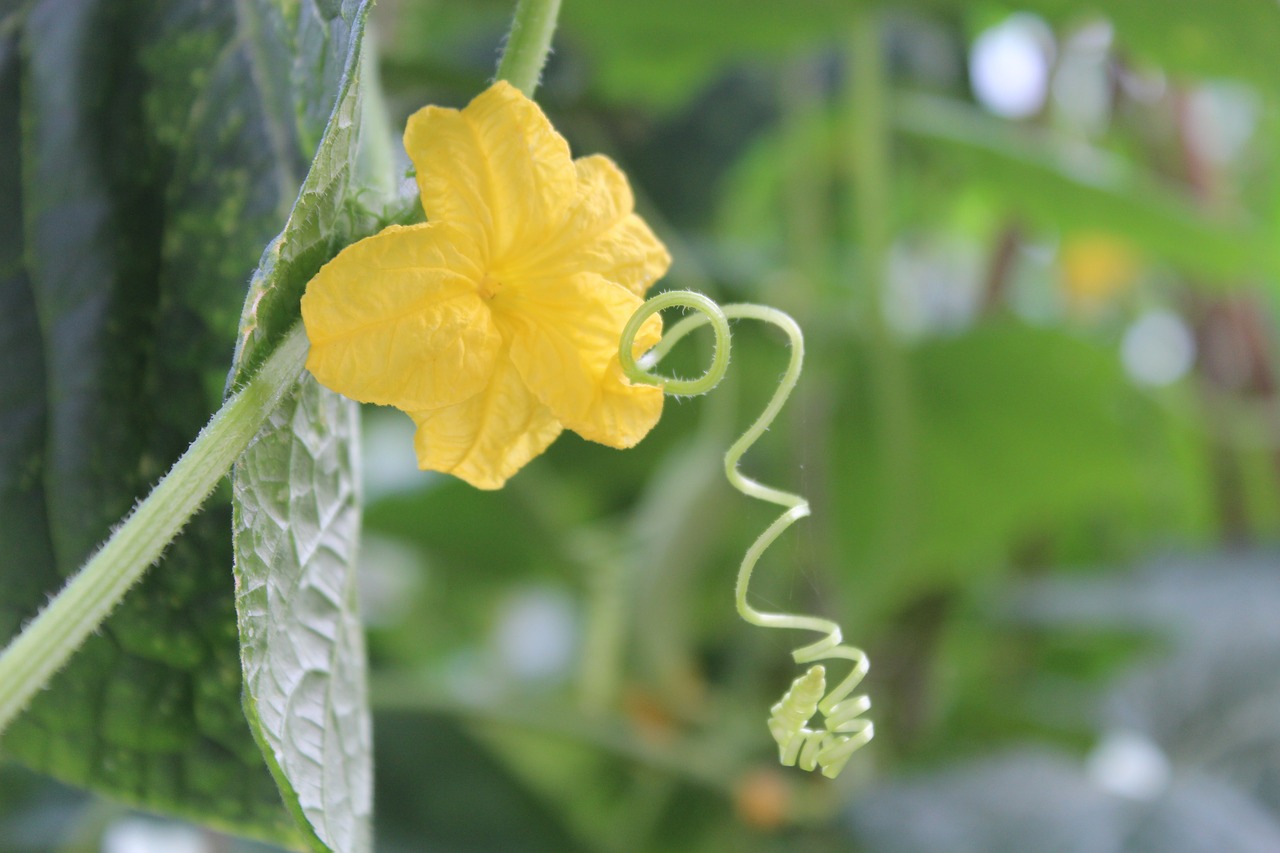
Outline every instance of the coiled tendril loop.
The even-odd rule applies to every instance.
[[[790,342],[790,360],[779,385],[762,413],[725,453],[725,472],[730,483],[744,494],[783,507],[784,511],[749,547],[739,568],[735,590],[737,611],[745,621],[762,627],[809,630],[825,636],[792,652],[795,662],[802,664],[823,660],[847,660],[853,665],[850,673],[825,696],[826,670],[820,663],[809,668],[772,708],[768,726],[778,745],[781,763],[811,771],[820,767],[824,775],[835,779],[851,755],[874,736],[873,722],[862,717],[871,707],[867,695],[851,695],[868,671],[869,661],[863,650],[844,644],[840,627],[835,622],[818,616],[759,611],[748,602],[748,586],[757,562],[766,549],[792,524],[810,514],[810,504],[803,497],[764,485],[740,473],[739,460],[773,423],[798,381],[803,364],[804,346],[802,331],[788,314],[770,307],[746,303],[720,306],[705,296],[689,291],[667,291],[648,300],[633,315],[623,329],[619,352],[623,373],[633,382],[658,386],[668,395],[697,395],[709,392],[723,379],[729,362],[731,338],[728,319],[753,319],[773,325],[785,332]],[[647,370],[667,355],[679,340],[708,323],[713,328],[715,347],[710,367],[700,378],[685,380],[660,376]],[[644,321],[654,314],[674,306],[696,311],[675,324],[638,364],[633,353],[635,337]],[[807,726],[816,712],[822,714],[824,727],[812,730]]]

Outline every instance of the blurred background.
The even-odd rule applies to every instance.
[[[409,419],[391,410],[366,409],[363,587],[376,709],[378,849],[388,851],[1280,851],[1280,421],[1275,296],[1280,274],[1279,6],[1267,0],[850,3],[834,0],[567,0],[539,100],[577,153],[606,152],[629,173],[639,208],[676,257],[661,287],[700,289],[720,301],[766,302],[791,312],[807,331],[808,367],[783,417],[744,461],[747,473],[810,498],[815,514],[788,532],[762,561],[753,590],[759,606],[827,615],[872,656],[869,692],[877,735],[834,782],[779,765],[764,719],[797,671],[788,654],[810,635],[751,628],[734,614],[732,584],[742,552],[775,514],[724,483],[720,455],[767,401],[786,362],[785,340],[771,329],[738,323],[729,378],[711,397],[670,402],[661,424],[635,451],[616,452],[567,435],[497,494],[415,470]],[[488,83],[511,10],[510,0],[380,0],[373,17],[390,128],[425,102],[461,106]],[[8,767],[0,773],[1,821],[14,850],[224,851],[268,849],[126,812]],[[710,342],[698,339],[670,359],[675,372],[700,373]]]

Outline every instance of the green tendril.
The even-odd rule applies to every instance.
[[[811,630],[825,636],[791,653],[797,664],[829,659],[847,660],[853,665],[850,674],[825,696],[825,667],[816,664],[800,677],[771,711],[769,728],[778,744],[781,763],[811,771],[820,766],[824,775],[835,779],[852,753],[872,739],[874,724],[860,716],[871,707],[866,695],[850,696],[870,668],[864,651],[842,643],[841,627],[833,621],[816,616],[759,611],[748,602],[748,590],[753,571],[764,551],[791,525],[810,514],[809,501],[798,495],[763,485],[743,474],[738,467],[743,456],[773,423],[797,383],[803,366],[804,344],[801,329],[789,315],[774,308],[752,304],[719,305],[703,295],[686,291],[668,291],[646,301],[625,325],[618,353],[624,374],[633,382],[657,386],[670,395],[699,395],[709,392],[723,379],[729,362],[731,338],[728,319],[751,319],[777,326],[788,336],[790,344],[789,364],[765,409],[725,454],[725,472],[730,484],[744,494],[785,508],[782,514],[759,535],[746,552],[738,572],[735,595],[737,611],[746,622],[768,628]],[[684,336],[705,325],[713,326],[714,351],[710,368],[699,378],[688,380],[665,377],[649,372]],[[653,315],[672,306],[696,311],[675,324],[638,364],[634,356],[635,338],[644,322]],[[807,725],[815,710],[823,715],[825,728],[811,729]]]
[[[682,396],[695,396],[707,393],[719,384],[728,369],[731,338],[726,312],[712,300],[701,294],[689,291],[668,291],[660,294],[648,300],[631,316],[622,333],[619,356],[623,372],[634,383],[659,386],[667,394]],[[687,308],[700,312],[683,319],[668,331],[656,346],[643,356],[646,364],[655,364],[668,354],[677,342],[698,328],[709,323],[713,327],[715,347],[710,367],[702,376],[692,380],[674,379],[647,372],[634,359],[635,338],[644,322],[656,313],[671,307]]]

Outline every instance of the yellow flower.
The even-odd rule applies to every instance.
[[[1086,232],[1072,235],[1063,240],[1060,252],[1060,268],[1066,294],[1073,307],[1089,311],[1100,307],[1127,288],[1132,287],[1141,272],[1141,260],[1132,244],[1120,236],[1103,232]]]
[[[449,472],[480,488],[496,488],[568,428],[588,439],[615,447],[629,447],[645,436],[661,415],[662,391],[632,384],[623,377],[617,355],[622,328],[649,286],[669,268],[670,255],[634,211],[634,201],[625,176],[610,159],[596,155],[573,160],[566,143],[535,104],[508,83],[498,82],[460,111],[428,106],[410,117],[403,141],[414,164],[427,224],[390,227],[341,251],[308,285],[301,311],[311,345],[307,367],[323,385],[354,399],[401,408],[417,422],[415,446],[421,468]],[[636,354],[657,343],[662,326],[652,321],[637,338]]]

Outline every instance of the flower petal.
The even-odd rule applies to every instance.
[[[511,343],[511,357],[527,386],[563,425],[587,439],[616,447],[631,447],[647,434],[661,415],[663,393],[655,387],[630,384],[622,375],[617,356],[622,327],[642,302],[635,294],[592,273],[522,283],[493,317]],[[635,345],[637,355],[652,346],[660,336],[661,321],[655,316],[645,323]]]
[[[467,229],[482,246],[486,258],[499,263],[515,248],[530,244],[563,218],[575,195],[576,177],[567,142],[555,130],[537,105],[512,86],[500,80],[460,111],[430,105],[409,117],[403,142],[416,167],[423,207],[430,221],[449,221]]]
[[[634,385],[624,375],[616,353],[609,363],[600,385],[600,400],[593,413],[592,424],[577,432],[584,438],[618,448],[631,448],[647,435],[660,418],[664,399],[662,391],[654,386]],[[637,357],[655,344],[661,336],[660,322],[645,323],[650,331],[637,336],[637,346],[633,354]],[[640,344],[640,340],[647,340],[648,344]]]
[[[564,224],[535,248],[513,261],[516,266],[515,275],[546,277],[570,275],[580,271],[594,272],[640,296],[667,271],[671,262],[670,254],[641,218],[633,212],[634,198],[626,177],[613,161],[602,155],[593,155],[573,161],[577,177],[577,195]]]
[[[454,474],[477,488],[496,489],[530,460],[540,454],[563,430],[546,407],[530,393],[509,359],[503,352],[488,386],[483,392],[459,404],[436,410],[411,413],[418,426],[415,443],[420,468]]]
[[[464,236],[447,226],[427,224],[407,227],[392,226],[343,250],[310,281],[300,307],[311,346],[306,366],[323,385],[355,400],[394,406],[409,411],[454,404],[480,393],[493,371],[502,340],[473,280],[477,272]]]

